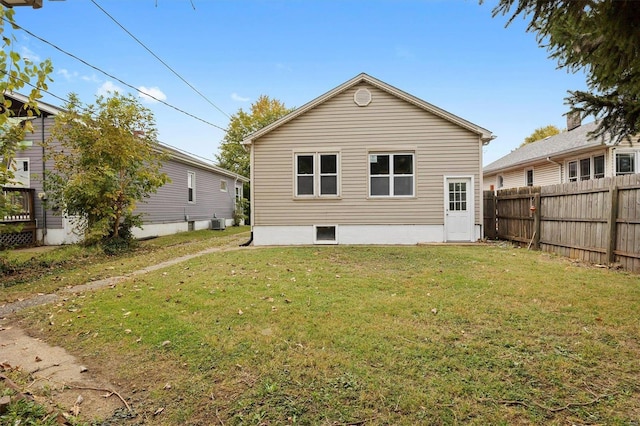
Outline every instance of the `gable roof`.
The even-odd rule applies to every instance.
[[[62,112],[63,110],[50,104],[40,101],[36,101],[36,104],[41,114],[45,115],[56,115]],[[26,96],[16,92],[6,92],[3,96],[14,100],[19,102],[23,105],[28,102],[29,98]]]
[[[244,145],[249,145],[259,138],[277,128],[310,110],[360,83],[364,82],[369,84],[388,93],[427,111],[476,134],[481,138],[483,144],[487,144],[496,137],[489,130],[485,129],[416,97],[379,80],[364,73],[362,73],[298,108],[278,120],[246,137],[241,143]]]
[[[597,122],[592,122],[541,140],[527,144],[517,149],[484,167],[483,172],[488,173],[520,166],[553,157],[568,155],[611,143],[610,137],[606,136],[602,138],[594,138],[588,134],[595,130],[598,124]]]

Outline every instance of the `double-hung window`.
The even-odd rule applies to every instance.
[[[616,175],[623,175],[637,173],[636,156],[637,156],[636,152],[616,152]]]
[[[371,197],[410,197],[414,196],[415,190],[414,153],[371,153],[369,156],[369,193]]]
[[[600,155],[598,156],[590,157],[569,161],[567,164],[567,180],[570,182],[574,182],[586,180],[602,178],[605,174],[605,166],[604,155]]]
[[[196,199],[195,198],[195,172],[187,172],[187,178],[188,198],[188,202],[191,203],[195,203]]]
[[[339,157],[337,153],[299,153],[295,155],[295,196],[303,198],[322,197],[335,197],[339,195]]]

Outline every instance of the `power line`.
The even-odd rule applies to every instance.
[[[112,20],[116,24],[139,44],[182,81],[195,92],[199,95],[211,105],[220,112],[230,119],[231,117],[224,111],[216,105],[177,72],[134,35],[129,31],[118,21],[104,9],[94,0],[91,0],[93,4]]]
[[[162,141],[156,140],[156,142],[160,144],[189,155],[189,156],[205,161],[214,165],[216,165],[212,160],[206,157],[190,152],[178,147]],[[20,78],[16,76],[11,76],[11,78],[18,80],[29,86],[33,88],[37,88],[40,92],[45,93],[67,104],[71,102],[69,100],[53,93],[45,89],[39,88],[32,83],[26,80]],[[86,104],[83,104],[80,108],[82,111],[89,112],[90,110]],[[0,70],[1,73],[8,75],[7,71]]]
[[[179,112],[197,120],[226,132],[227,130],[224,128],[192,114],[152,95],[143,91],[124,81],[91,64],[75,55],[40,37],[16,23],[8,21],[6,18],[1,18],[7,23],[25,32],[35,38],[61,52],[79,61],[85,65],[117,81],[127,87],[135,91],[159,102]]]

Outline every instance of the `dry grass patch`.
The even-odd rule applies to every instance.
[[[82,295],[55,306],[24,315],[22,321],[38,333],[80,355],[128,394],[138,416],[135,421],[159,424],[407,424],[548,424],[587,423],[628,424],[639,419],[640,377],[640,325],[636,317],[640,307],[640,288],[637,275],[585,267],[545,254],[499,246],[424,246],[418,247],[315,247],[250,249],[204,256],[172,267],[128,280],[112,289]]]

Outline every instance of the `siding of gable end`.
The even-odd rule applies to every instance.
[[[465,175],[474,177],[476,195],[479,191],[480,149],[479,136],[423,109],[366,83],[361,83],[352,87],[259,138],[254,143],[253,183],[254,195],[252,203],[255,226],[307,225],[319,222],[356,225],[377,224],[444,225],[444,175]],[[415,198],[372,199],[368,197],[368,152],[373,150],[386,151],[415,151]],[[340,152],[341,197],[337,199],[294,200],[294,152]],[[354,91],[364,87],[372,93],[372,101],[367,107],[359,107],[353,102]],[[480,223],[480,200],[475,201],[475,223]]]

